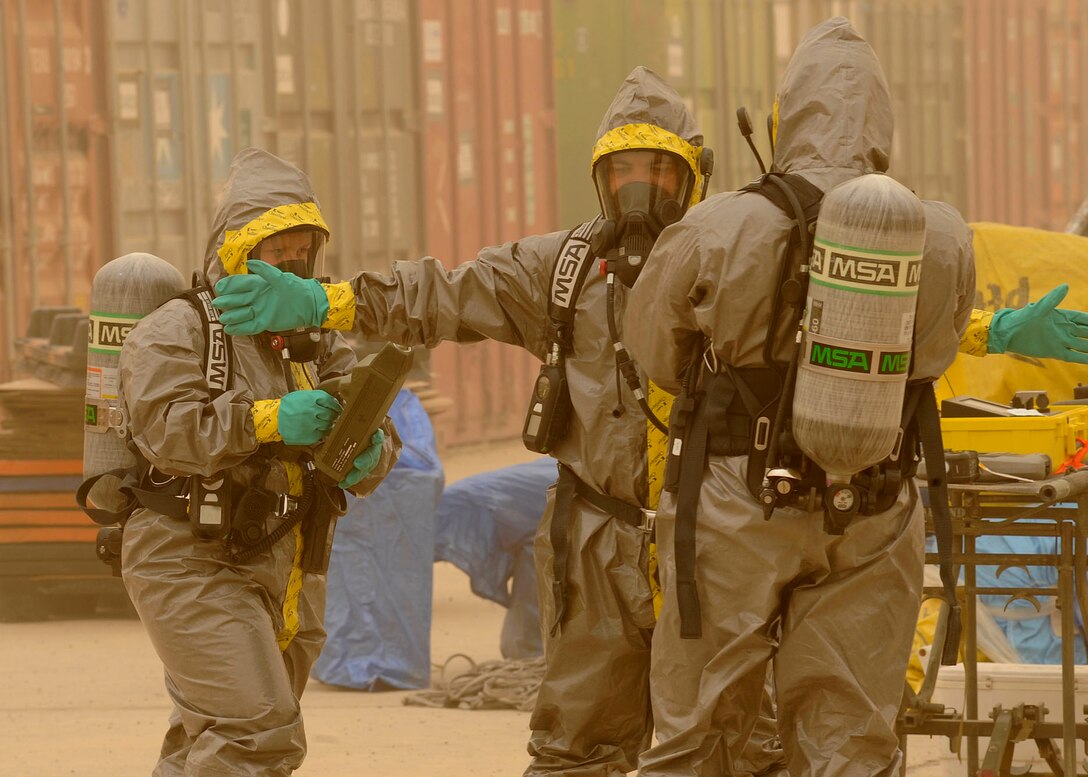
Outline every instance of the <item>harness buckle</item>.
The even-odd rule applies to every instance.
[[[174,475],[168,475],[159,471],[153,465],[148,467],[147,478],[149,483],[156,488],[162,488],[177,480],[178,476]],[[160,475],[162,479],[156,478],[156,474]]]
[[[657,511],[647,508],[639,508],[643,518],[642,523],[638,526],[639,530],[649,534],[653,533],[655,527]]]
[[[904,428],[901,425],[897,432],[897,435],[894,444],[893,449],[888,458],[892,462],[897,462],[901,453],[901,449],[905,434]]]
[[[275,507],[273,513],[275,517],[283,517],[297,509],[299,502],[298,498],[287,494],[278,494]]]
[[[770,441],[771,419],[766,416],[761,416],[756,419],[753,446],[756,451],[763,451],[767,449]]]
[[[703,352],[703,361],[710,373],[715,375],[719,372],[721,365],[719,357],[713,350],[711,341],[707,340]]]

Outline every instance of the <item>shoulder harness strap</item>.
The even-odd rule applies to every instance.
[[[174,297],[188,300],[201,316],[205,338],[204,362],[205,376],[213,400],[223,394],[232,384],[234,375],[233,352],[230,339],[226,334],[217,309],[211,304],[213,297],[210,286],[196,286]]]
[[[952,518],[948,497],[946,467],[939,412],[932,383],[926,382],[921,388],[914,415],[926,466],[929,503],[938,551],[940,575],[944,589],[944,597],[949,607],[949,617],[945,643],[941,647],[941,665],[953,665],[957,663],[962,621],[956,590],[958,575],[953,558],[954,542]]]
[[[558,254],[552,275],[548,305],[549,325],[548,338],[550,352],[558,345],[558,352],[564,354],[572,347],[572,325],[577,299],[592,266],[594,258],[590,249],[590,236],[600,216],[569,232]]]

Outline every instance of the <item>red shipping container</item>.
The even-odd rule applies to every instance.
[[[474,0],[453,6],[451,0],[421,0],[419,11],[422,101],[424,108],[424,199],[427,253],[438,257],[449,268],[475,257],[480,248],[556,228],[551,50],[544,0]],[[469,345],[444,344],[434,351],[432,362],[435,388],[454,401],[454,409],[436,419],[443,444],[454,445],[510,438],[519,435],[537,364],[526,352],[512,346],[488,342]]]
[[[0,84],[0,100],[6,120],[0,136],[0,258],[3,271],[0,299],[5,314],[0,318],[0,381],[12,378],[13,340],[23,334],[31,309],[40,306],[70,305],[87,308],[90,283],[96,268],[107,259],[108,229],[98,229],[96,225],[109,223],[105,104],[102,81],[94,77],[101,60],[101,16],[92,0],[64,0],[58,5],[21,0],[4,4],[0,20],[5,77]]]
[[[1083,80],[1088,11],[1082,3],[1065,0],[965,0],[966,60],[968,67],[968,136],[970,180],[967,213],[968,220],[985,220],[1057,230],[1064,229],[1088,191],[1088,169],[1082,162],[1085,134],[1086,89]]]

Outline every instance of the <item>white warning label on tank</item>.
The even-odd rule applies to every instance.
[[[119,399],[119,370],[116,368],[103,368],[101,371],[101,390],[100,397],[103,399]]]
[[[822,300],[816,299],[811,299],[810,303],[807,330],[813,334],[820,334],[823,319],[823,312],[824,304]]]
[[[823,240],[817,238],[814,242],[813,252],[810,269],[812,283],[880,295],[916,295],[920,277],[922,256],[920,252],[900,252],[867,250]]]
[[[102,378],[102,368],[88,366],[87,370],[85,396],[89,400],[96,400],[101,398]]]
[[[85,396],[88,401],[92,401],[104,399],[118,399],[119,375],[119,368],[88,366],[87,372]]]
[[[128,333],[142,317],[138,315],[110,314],[97,313],[92,311],[89,318],[89,348],[90,352],[118,354]]]
[[[909,344],[913,338],[915,315],[914,311],[902,313],[900,336],[899,342],[905,344]]]

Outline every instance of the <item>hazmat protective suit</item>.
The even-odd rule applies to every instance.
[[[123,534],[122,568],[125,587],[165,668],[166,687],[175,707],[154,775],[166,776],[288,775],[302,763],[306,747],[299,700],[324,640],[325,574],[302,571],[302,525],[247,562],[230,559],[224,541],[197,541],[187,522],[142,507],[129,518]],[[275,402],[294,390],[313,388],[320,380],[349,372],[356,358],[338,333],[324,333],[324,353],[311,363],[289,363],[270,347],[268,335],[231,338],[234,375],[226,390],[214,398],[204,374],[205,330],[201,315],[187,300],[170,300],[141,321],[127,337],[120,359],[122,393],[133,443],[161,476],[227,473],[233,479],[235,502],[246,487],[262,487],[278,494],[302,495],[300,465],[285,463],[283,449],[273,445],[277,415],[254,417],[254,405],[275,408]],[[293,226],[324,227],[309,179],[293,165],[254,148],[236,156],[204,257],[210,282],[224,275],[223,256],[231,256],[235,271],[244,271],[246,256],[262,238]],[[370,492],[392,466],[400,446],[387,419],[380,458],[371,473],[351,489],[360,495]],[[284,518],[269,516],[266,528],[271,532]],[[225,238],[235,250],[224,250]]]
[[[747,456],[710,456],[702,478],[695,527],[695,581],[701,608],[701,639],[680,639],[675,566],[675,497],[665,493],[657,517],[664,603],[654,636],[651,684],[658,743],[642,756],[640,775],[726,775],[736,773],[741,751],[755,725],[768,662],[773,659],[780,733],[791,775],[892,775],[902,759],[894,728],[923,580],[923,518],[915,486],[906,485],[889,511],[854,518],[840,537],[824,532],[822,513],[780,507],[768,521],[745,483]],[[760,367],[777,276],[792,220],[764,197],[744,192],[715,195],[662,233],[630,298],[624,323],[628,346],[653,382],[677,393],[688,365],[709,346],[709,360],[739,368]],[[854,176],[887,169],[893,127],[889,91],[873,50],[843,18],[833,18],[810,31],[800,43],[783,76],[776,107],[777,137],[773,169],[800,175],[824,191]],[[925,202],[927,232],[915,330],[911,381],[933,381],[951,364],[970,315],[974,292],[974,271],[969,230],[953,207]],[[788,361],[793,332],[782,331],[775,359]]]
[[[555,494],[553,486],[535,543],[534,552],[545,639],[546,671],[531,720],[530,761],[526,774],[620,775],[635,769],[638,754],[648,746],[653,728],[648,691],[650,637],[655,619],[648,568],[649,534],[576,496],[572,501],[569,520],[566,617],[554,633],[553,556],[550,534]],[[353,279],[356,328],[366,335],[405,344],[433,346],[444,340],[471,342],[486,338],[521,346],[543,360],[547,352],[548,302],[553,270],[567,234],[565,230],[484,249],[475,259],[447,272],[435,258],[395,263],[391,278],[365,272]],[[550,453],[593,491],[634,506],[648,507],[647,420],[627,389],[617,392],[615,359],[606,319],[605,284],[599,274],[591,271],[578,298],[566,368],[573,408],[569,431]],[[701,133],[677,94],[654,73],[640,67],[628,78],[606,114],[599,135],[621,124],[648,123],[669,131],[691,144],[701,143]],[[623,288],[617,290],[617,310],[623,312]]]

